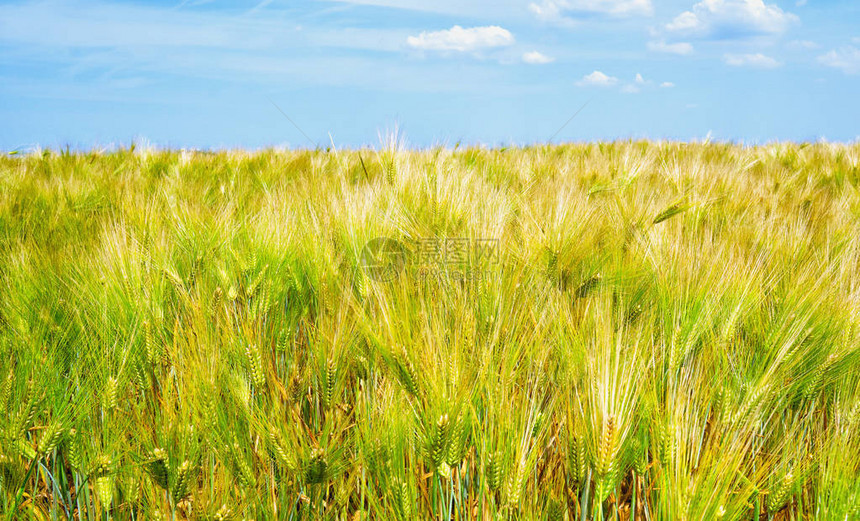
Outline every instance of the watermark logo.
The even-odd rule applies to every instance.
[[[449,267],[467,268],[499,264],[500,258],[499,239],[474,239],[453,237],[455,238],[420,238],[415,241],[414,249],[415,253],[414,260],[416,267],[434,267],[438,268]]]
[[[484,279],[492,275],[491,266],[499,264],[500,260],[499,239],[449,238],[419,238],[406,242],[384,237],[378,237],[371,240],[364,246],[361,256],[361,265],[368,278],[382,282],[390,282],[403,273],[419,281],[449,279],[461,281],[473,279]]]
[[[397,278],[407,264],[407,251],[403,244],[396,240],[384,237],[378,237],[366,242],[361,254],[361,264],[368,277],[381,282],[389,282]]]

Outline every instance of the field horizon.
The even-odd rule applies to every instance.
[[[504,142],[488,143],[453,140],[426,145],[411,144],[406,133],[396,130],[380,134],[376,143],[367,142],[360,145],[321,144],[316,146],[272,143],[258,146],[221,146],[205,147],[185,146],[155,143],[145,139],[135,139],[130,142],[118,142],[105,145],[88,145],[84,146],[60,145],[47,146],[37,145],[23,146],[1,152],[0,154],[11,156],[39,155],[45,152],[53,154],[108,154],[130,152],[160,153],[253,154],[327,152],[370,152],[375,153],[394,148],[401,152],[420,152],[438,150],[453,151],[474,149],[488,151],[509,150],[525,150],[546,147],[647,144],[652,145],[701,146],[706,145],[746,148],[760,148],[786,146],[807,147],[816,145],[850,147],[860,144],[860,138],[843,141],[832,141],[825,138],[810,140],[774,139],[761,141],[737,139],[713,139],[709,136],[690,139],[657,139],[645,137],[598,139],[538,141],[523,143]]]

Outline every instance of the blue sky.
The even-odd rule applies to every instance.
[[[555,136],[555,142],[626,138],[735,140],[739,141],[806,140],[855,141],[860,136],[860,3],[854,0],[416,0],[264,1],[174,0],[169,1],[31,0],[0,3],[0,150],[39,146],[85,148],[125,144],[141,138],[161,146],[202,148],[380,144],[379,136],[398,126],[410,146],[480,142],[489,145],[545,142],[586,102],[580,114]],[[297,130],[273,103],[302,129]]]

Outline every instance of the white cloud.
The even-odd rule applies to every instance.
[[[530,3],[529,8],[540,20],[556,23],[568,24],[574,21],[578,16],[598,14],[616,17],[645,16],[653,16],[653,6],[651,0],[541,0],[540,3]]]
[[[692,44],[685,42],[667,43],[661,40],[662,41],[654,41],[648,42],[647,46],[648,50],[655,52],[660,52],[681,55],[688,55],[692,54],[694,50]]]
[[[836,50],[832,50],[823,55],[819,56],[818,61],[826,66],[836,68],[841,70],[847,74],[860,74],[860,50],[852,46],[847,46]]]
[[[575,84],[578,86],[583,87],[593,86],[596,87],[609,87],[617,84],[618,78],[606,75],[605,73],[595,70],[595,71],[585,76]]]
[[[498,26],[490,26],[466,28],[456,25],[450,29],[430,32],[423,32],[416,36],[409,36],[406,43],[411,47],[423,50],[468,52],[510,45],[515,41],[513,35],[507,30]]]
[[[616,77],[610,76],[600,71],[595,71],[585,76],[580,80],[576,82],[576,85],[582,87],[601,87],[606,88],[618,86],[621,93],[628,94],[637,94],[643,91],[652,89],[655,85],[653,81],[644,78],[641,73],[635,74],[632,82],[619,85],[620,80]],[[674,84],[668,83],[661,83],[660,87],[674,86]]]
[[[674,88],[675,86],[675,84],[671,82],[664,82],[660,84],[661,89],[662,88]]]
[[[677,16],[672,22],[666,24],[666,30],[677,32],[693,31],[700,27],[702,23],[698,16],[692,12],[686,11]]]
[[[11,4],[0,11],[0,80],[5,82],[0,89],[17,89],[26,96],[97,101],[130,99],[131,77],[159,85],[166,76],[231,82],[240,77],[243,84],[268,87],[289,84],[303,87],[325,85],[366,87],[387,91],[456,92],[484,92],[477,86],[492,79],[487,71],[475,71],[482,80],[463,75],[460,66],[451,61],[431,65],[415,60],[399,60],[394,67],[390,58],[403,52],[410,32],[399,29],[381,29],[305,24],[303,30],[294,30],[295,17],[276,10],[277,1],[258,14],[238,14],[232,9],[177,9],[134,3],[105,3],[100,0],[48,0]],[[4,65],[31,62],[34,58],[55,70],[64,72],[48,82],[22,70],[21,78],[3,78]],[[133,97],[172,103],[188,93],[178,86],[175,95],[137,86]],[[338,49],[369,50],[374,53],[340,53]],[[120,96],[113,87],[124,88]],[[519,59],[522,49],[511,57]]]
[[[797,50],[811,50],[818,49],[820,46],[815,42],[807,40],[793,40],[788,42],[787,46],[792,49]]]
[[[640,73],[637,73],[634,78],[634,82],[630,84],[625,85],[621,88],[621,92],[629,94],[634,94],[639,93],[644,86],[652,84],[650,81],[646,81]]]
[[[533,51],[529,52],[525,52],[522,56],[522,60],[526,63],[531,64],[545,64],[553,62],[554,58],[547,56],[543,54],[538,51]]]
[[[548,0],[544,0],[541,4],[533,3],[529,4],[529,9],[538,19],[549,22],[558,22],[565,21],[569,22],[573,20],[566,19],[562,13],[562,9],[558,4],[561,2],[555,2]]]
[[[762,0],[702,0],[693,6],[692,10],[681,13],[665,26],[666,31],[682,36],[720,39],[741,37],[753,35],[782,33],[800,20],[796,15],[784,11],[775,4],[767,4]]]
[[[758,53],[753,54],[728,54],[724,55],[724,62],[731,66],[742,67],[750,67],[768,69],[776,68],[782,65],[780,62],[771,57]]]

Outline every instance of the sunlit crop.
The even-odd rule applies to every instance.
[[[0,451],[0,513],[22,519],[296,519],[750,520],[860,520],[860,145],[780,144],[761,146],[627,142],[497,149],[399,149],[394,142],[377,150],[203,152],[127,149],[111,152],[42,152],[0,157]]]

